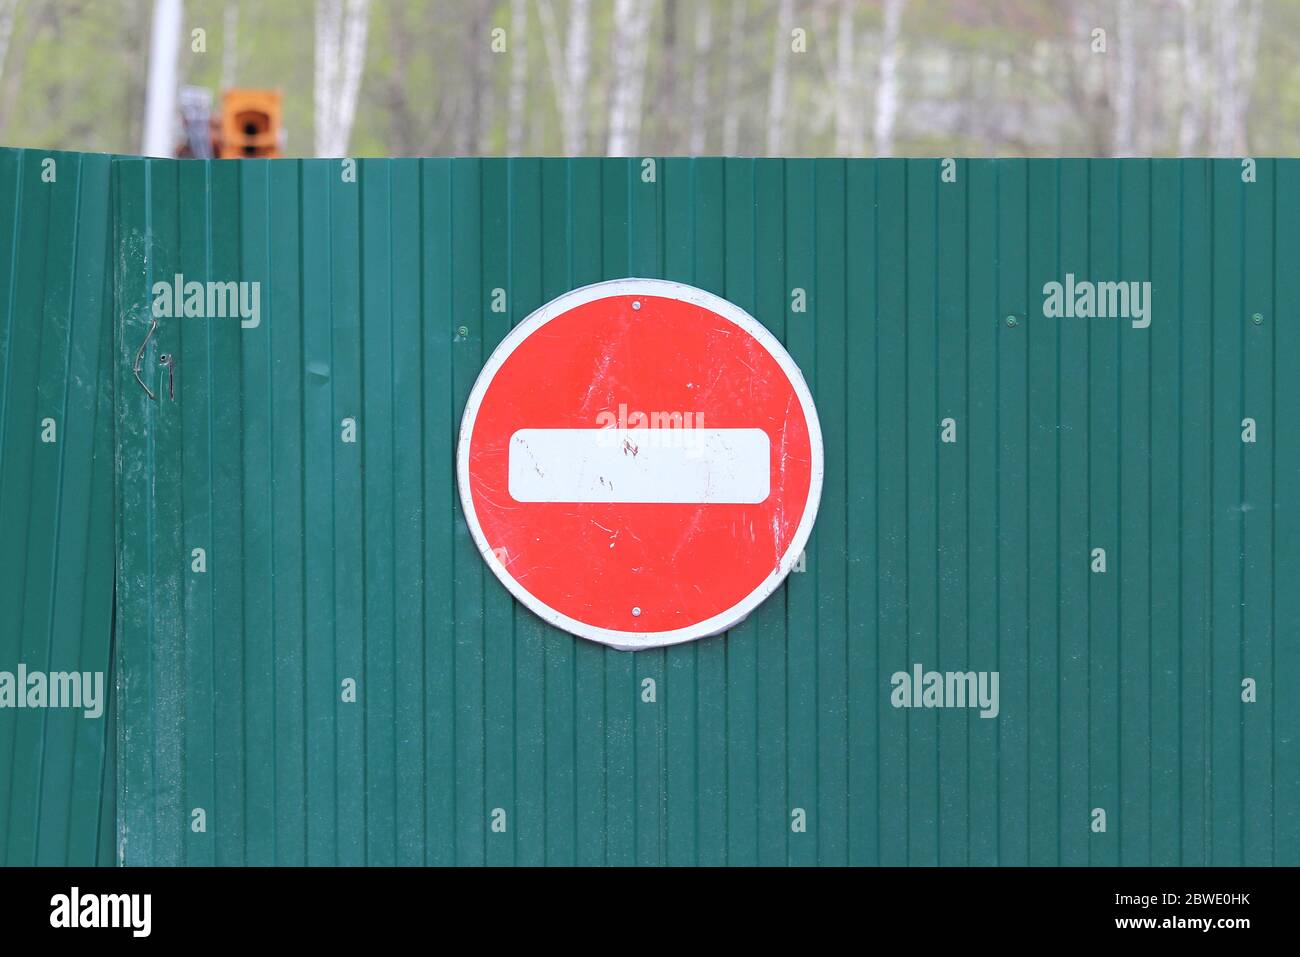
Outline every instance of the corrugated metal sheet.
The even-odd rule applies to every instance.
[[[109,156],[0,148],[0,670],[16,677],[20,665],[33,672],[101,672],[108,698],[112,627],[113,574],[111,374],[112,290]],[[114,812],[108,714],[88,719],[82,709],[22,709],[0,707],[0,865],[89,865],[112,860]]]
[[[118,163],[121,244],[117,367],[122,543],[119,572],[120,856],[126,863],[1300,864],[1300,599],[1298,559],[1300,308],[1300,166],[1264,160],[1248,184],[1237,161],[968,161],[945,183],[940,161],[528,160],[362,160],[351,183],[337,161],[211,163],[129,160]],[[730,634],[659,652],[618,653],[543,626],[486,573],[459,512],[452,465],[459,413],[483,361],[512,325],[547,300],[584,283],[628,275],[693,283],[744,306],[784,342],[813,386],[826,442],[826,485],[806,567]],[[261,325],[251,330],[230,319],[164,319],[145,356],[157,404],[130,380],[130,363],[147,330],[152,283],[174,277],[261,282]],[[915,665],[1000,673],[1000,714],[892,707],[890,677]],[[1152,282],[1153,323],[1044,317],[1043,285],[1066,277]],[[175,402],[157,376],[159,351],[177,355]],[[340,421],[356,418],[358,443],[340,441]],[[506,290],[508,312],[490,311],[493,289]],[[1245,417],[1257,421],[1258,441],[1241,441]],[[1258,701],[1243,702],[1243,678],[1257,681]],[[340,700],[347,678],[358,682],[357,703]],[[1106,549],[1106,572],[1091,572],[1095,548]],[[206,571],[193,572],[193,548],[206,549]]]

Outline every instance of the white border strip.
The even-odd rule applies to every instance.
[[[759,504],[770,495],[771,449],[767,433],[757,428],[707,429],[667,429],[561,428],[516,430],[509,442],[508,486],[510,495],[516,502],[730,504]]]

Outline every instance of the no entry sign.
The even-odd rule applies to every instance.
[[[546,621],[577,635],[623,649],[656,647],[713,635],[736,624],[771,593],[789,572],[809,539],[819,501],[824,467],[821,434],[811,394],[789,354],[758,322],[732,303],[697,288],[661,280],[629,279],[596,284],[571,291],[540,308],[513,330],[489,358],[469,397],[458,441],[458,483],[466,520],[483,558],[515,597]]]

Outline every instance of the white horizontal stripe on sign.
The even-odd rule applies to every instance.
[[[770,445],[768,435],[761,429],[635,429],[597,428],[589,429],[520,429],[511,436],[509,447],[509,493],[517,502],[755,504],[765,501],[770,491]]]

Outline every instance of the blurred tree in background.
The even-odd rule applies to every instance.
[[[718,154],[749,155],[1282,155],[1296,153],[1300,136],[1300,0],[432,0],[185,0],[178,82],[218,90],[229,85],[283,90],[288,155]],[[9,145],[128,152],[140,149],[153,0],[0,0],[0,140]],[[205,31],[205,50],[193,50],[194,29]]]

